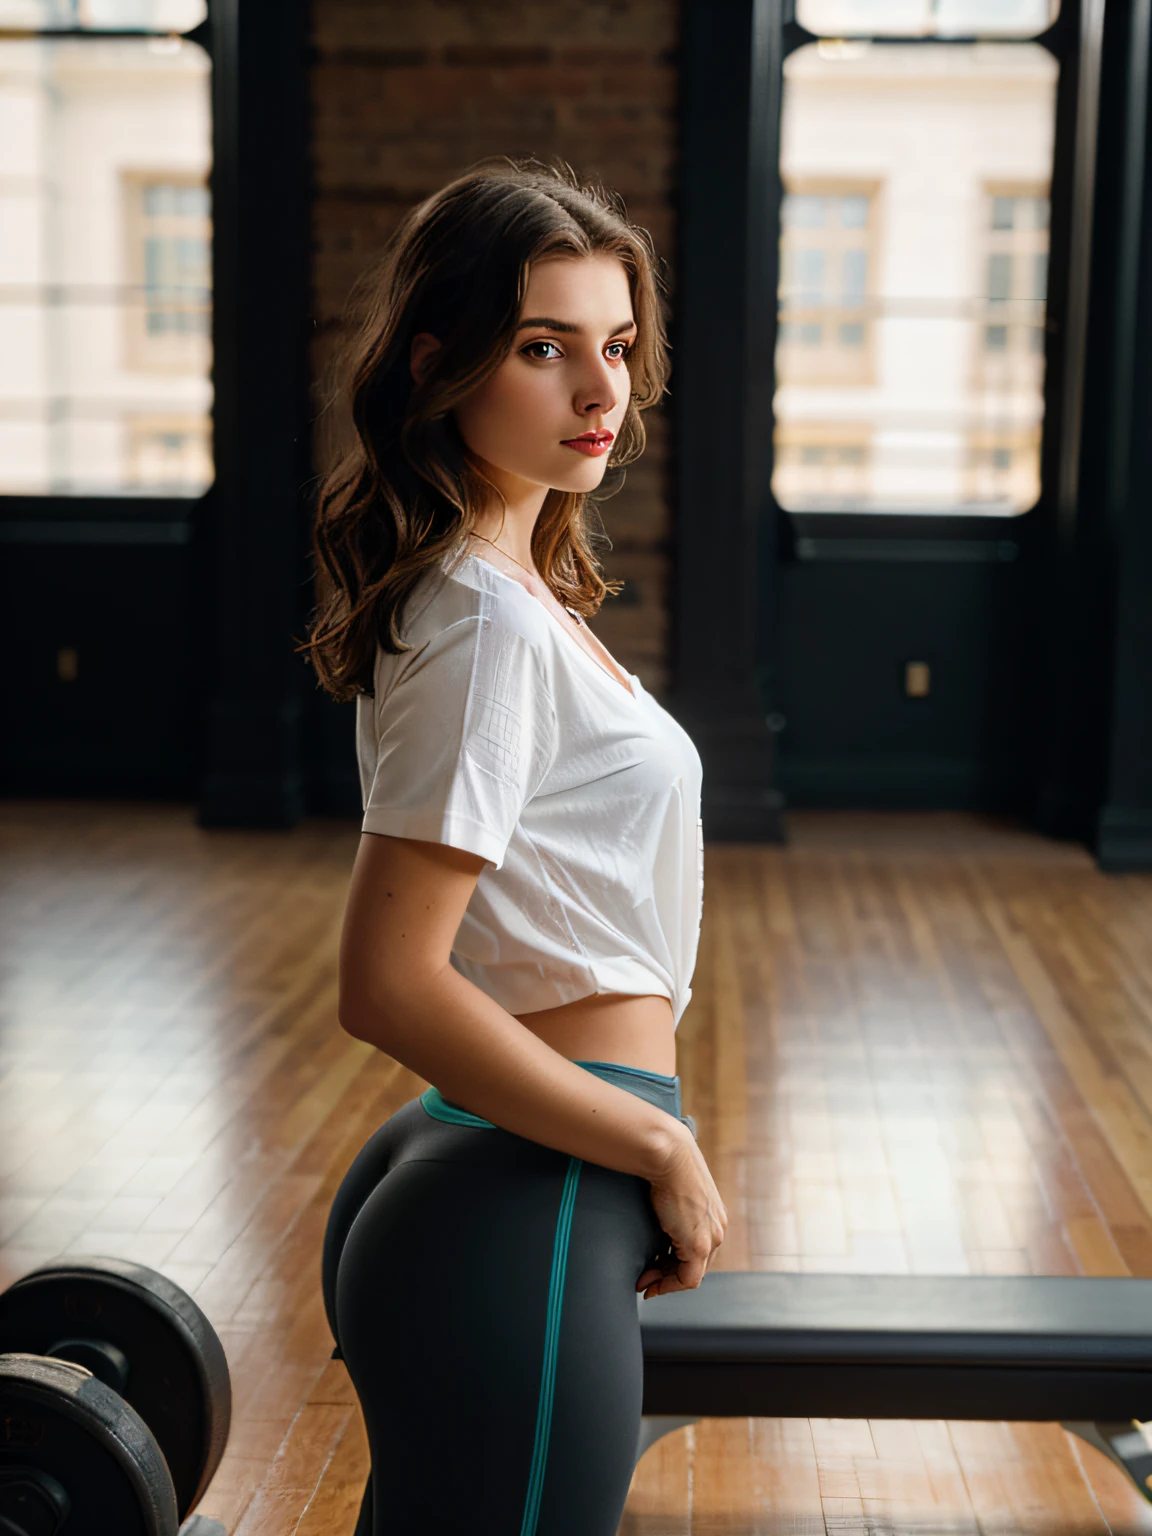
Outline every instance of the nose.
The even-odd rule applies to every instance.
[[[601,357],[591,368],[587,377],[582,380],[574,395],[573,403],[577,414],[583,417],[589,417],[608,414],[615,408],[618,398],[617,387],[611,370],[606,360]]]

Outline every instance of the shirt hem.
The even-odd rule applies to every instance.
[[[669,1000],[677,1024],[683,1011],[682,993],[677,993],[641,960],[623,957],[608,962],[589,960],[581,968],[585,975],[579,982],[572,976],[549,978],[534,967],[523,967],[537,973],[528,976],[510,974],[516,967],[488,966],[455,953],[452,960],[456,969],[505,1010],[517,1016],[546,1010],[584,1000],[589,997],[613,994],[624,996],[660,996]]]
[[[472,853],[500,868],[507,850],[507,842],[479,824],[463,817],[452,815],[434,815],[369,806],[363,815],[362,830],[374,834],[409,838],[455,848]]]

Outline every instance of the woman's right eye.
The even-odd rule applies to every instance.
[[[530,343],[522,349],[523,354],[539,360],[550,360],[561,357],[563,355],[559,347],[554,342],[546,340],[541,340]]]

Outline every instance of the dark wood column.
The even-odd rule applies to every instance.
[[[707,837],[726,840],[781,841],[781,798],[773,785],[773,742],[759,668],[761,634],[771,619],[776,534],[769,487],[775,326],[777,166],[774,151],[779,113],[781,22],[778,0],[685,0],[682,44],[682,175],[674,380],[678,513],[673,708],[697,742],[705,767],[704,824]]]
[[[1152,430],[1152,152],[1149,78],[1152,46],[1152,3],[1148,0],[1129,0],[1127,33],[1123,53],[1125,72],[1123,158],[1116,224],[1115,280],[1116,316],[1108,442],[1109,460],[1106,537],[1113,558],[1115,595],[1107,778],[1097,828],[1096,849],[1101,865],[1108,870],[1152,870]]]
[[[1038,636],[1046,675],[1038,716],[1041,747],[1036,819],[1042,830],[1087,841],[1106,870],[1152,869],[1152,518],[1152,453],[1147,424],[1152,406],[1152,209],[1149,143],[1150,0],[1079,0],[1076,109],[1077,163],[1071,215],[1073,262],[1078,250],[1086,268],[1081,342],[1076,342],[1073,303],[1055,309],[1055,320],[1069,329],[1063,353],[1064,403],[1059,432],[1048,432],[1049,474],[1058,487]],[[1066,405],[1079,390],[1077,410]]]
[[[199,819],[206,826],[290,826],[304,809],[299,718],[307,675],[293,651],[293,637],[301,632],[305,599],[303,488],[308,469],[302,419],[306,397],[307,251],[307,15],[303,0],[277,0],[276,5],[211,0],[209,27],[214,69],[215,353],[215,435],[217,472],[208,517],[216,668],[208,708],[206,768]]]

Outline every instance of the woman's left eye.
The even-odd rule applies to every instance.
[[[523,349],[524,353],[536,359],[549,360],[563,356],[560,349],[555,343],[545,340],[541,340],[529,344]]]
[[[627,355],[630,350],[630,344],[625,342],[616,342],[608,345],[605,350],[606,354],[610,360],[616,361],[623,360]]]

